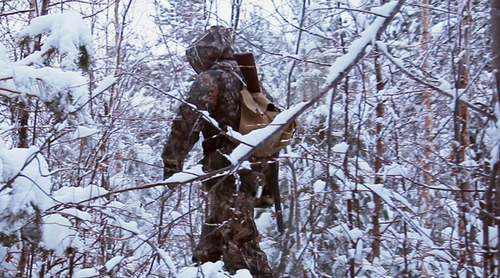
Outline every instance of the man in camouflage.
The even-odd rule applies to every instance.
[[[257,187],[255,179],[249,171],[244,171],[239,173],[241,182],[238,191],[235,177],[231,175],[209,180],[204,185],[210,196],[210,207],[209,216],[203,227],[200,241],[193,255],[193,260],[199,263],[223,259],[227,270],[232,273],[239,269],[249,269],[254,277],[269,278],[273,277],[266,255],[259,247],[259,234],[253,218],[254,208],[253,198]],[[242,88],[241,75],[233,56],[233,30],[216,26],[206,31],[196,43],[186,51],[188,61],[198,74],[185,101],[194,105],[199,110],[205,110],[218,122],[221,129],[227,131],[229,127],[238,131],[240,119],[240,92]],[[205,139],[203,143],[204,158],[203,163],[205,173],[229,166],[229,162],[224,155],[232,152],[237,145],[224,136],[213,126],[202,118],[200,113],[187,104],[181,104],[174,122],[162,156],[164,161],[164,179],[182,170],[183,163],[187,155],[199,138],[199,133],[202,132]]]

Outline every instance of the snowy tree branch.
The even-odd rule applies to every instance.
[[[437,86],[427,82],[418,77],[409,70],[403,66],[401,62],[397,61],[388,51],[387,46],[383,42],[377,41],[376,43],[379,48],[386,57],[398,68],[405,74],[416,82],[428,87],[434,90],[440,94],[446,96],[446,97],[455,99],[455,95],[451,92],[444,90]],[[459,97],[457,100],[479,114],[486,117],[496,123],[497,119],[495,115],[484,110],[472,104],[466,100]]]
[[[289,109],[284,111],[277,116],[270,125],[262,129],[255,130],[244,136],[242,141],[246,141],[255,138],[255,135],[259,133],[261,134],[259,142],[255,144],[253,148],[250,148],[246,145],[240,145],[235,149],[231,155],[232,159],[234,165],[238,165],[250,157],[255,150],[260,146],[264,144],[267,140],[281,131],[322,98],[340,82],[348,73],[365,55],[365,51],[368,45],[372,44],[376,37],[380,36],[385,30],[393,18],[399,11],[405,1],[400,0],[398,1],[393,1],[385,5],[380,8],[381,12],[386,12],[387,18],[378,18],[363,32],[361,37],[353,42],[349,48],[348,53],[336,60],[331,67],[327,82],[322,91],[315,96],[310,101],[301,103]]]

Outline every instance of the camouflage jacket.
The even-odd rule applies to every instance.
[[[165,167],[164,176],[167,177],[174,173],[182,171],[183,163],[190,150],[199,139],[199,133],[202,132],[205,139],[209,139],[217,136],[221,133],[203,118],[200,112],[202,110],[208,111],[210,116],[218,122],[221,129],[226,130],[230,127],[234,130],[238,130],[240,119],[240,91],[242,88],[242,82],[231,71],[239,72],[234,61],[222,61],[213,65],[211,69],[203,72],[196,77],[186,98],[186,102],[194,105],[199,111],[197,111],[188,105],[184,103],[180,105],[176,118],[174,120],[171,131],[163,152],[163,158]],[[230,141],[222,139],[215,144],[204,146],[204,166],[206,172],[218,169],[228,165],[222,161],[215,161],[208,159],[210,155],[218,150],[225,154],[230,153],[236,145]]]

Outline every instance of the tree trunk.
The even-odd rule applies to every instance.
[[[376,146],[375,171],[376,175],[374,184],[382,184],[383,182],[382,178],[378,174],[382,168],[383,164],[383,142],[382,138],[383,124],[381,120],[384,118],[385,110],[384,104],[381,98],[377,100],[376,113],[377,118],[376,129],[376,137],[377,135]],[[374,200],[373,225],[373,236],[374,238],[372,246],[373,250],[373,257],[376,258],[380,256],[380,243],[381,237],[379,220],[381,208],[382,204],[379,196],[374,193],[373,196]],[[379,61],[380,55],[378,50],[375,55],[376,84],[377,92],[381,92],[384,88],[384,84],[382,78],[382,73],[381,66]]]
[[[28,148],[29,146],[29,138],[28,140],[29,134],[28,136],[29,129],[28,125],[29,119],[29,114],[28,109],[25,103],[21,100],[19,103],[19,108],[21,113],[20,118],[19,144],[18,147],[21,148]]]
[[[232,0],[231,21],[232,29],[237,30],[240,16],[241,6],[243,0]]]
[[[385,109],[383,99],[377,98],[376,113],[377,118],[376,129],[376,140],[375,177],[374,183],[381,185],[383,184],[383,180],[379,174],[379,173],[383,166],[383,143],[382,136],[383,126],[382,119],[384,119]],[[374,205],[374,209],[372,221],[373,227],[373,241],[372,246],[373,258],[376,258],[380,256],[380,244],[381,238],[379,218],[382,207],[382,204],[380,198],[377,194],[373,193]],[[377,94],[381,92],[384,88],[384,84],[381,65],[379,60],[381,56],[376,46],[375,49],[375,55],[374,60],[376,79],[376,84]],[[381,5],[385,4],[386,0],[381,0]],[[376,41],[380,40],[380,36],[377,36]]]
[[[421,208],[423,213],[422,218],[426,220],[424,224],[426,228],[430,228],[430,220],[427,216],[431,206],[431,200],[428,187],[430,187],[432,183],[432,165],[431,163],[432,159],[431,155],[433,150],[432,143],[432,128],[433,122],[432,113],[433,115],[431,94],[428,89],[424,89],[423,93],[424,111],[424,154],[423,167],[424,171],[423,176],[425,187],[420,187]],[[429,0],[423,0],[422,17],[422,35],[421,42],[422,52],[425,53],[428,48],[428,44],[430,40],[429,31]],[[422,68],[425,72],[427,68],[427,62],[424,60],[422,64]]]
[[[300,26],[299,24],[300,29],[298,31],[298,35],[296,45],[295,54],[297,55],[299,54],[300,46],[302,35],[302,27],[303,27],[306,15],[306,1],[308,0],[303,0],[303,3],[301,17]],[[295,58],[292,62],[292,64],[288,73],[287,84],[287,108],[289,108],[292,102],[291,97],[291,87],[293,72],[296,65],[296,61]]]
[[[483,235],[485,243],[483,247],[485,253],[483,267],[484,265],[484,278],[488,275],[494,276],[496,267],[497,275],[500,275],[500,242],[496,247],[497,251],[496,256],[493,255],[493,251],[490,251],[489,240],[489,227],[497,225],[498,229],[500,229],[500,220],[499,222],[500,210],[499,202],[500,196],[500,183],[498,182],[500,174],[500,153],[497,153],[496,162],[492,167],[492,171],[490,175],[490,182],[489,187],[484,197],[486,205],[483,220]],[[500,4],[500,0],[491,0],[491,12],[492,60],[492,66],[495,71],[496,83],[496,98],[497,102],[492,105],[499,105],[497,108],[500,108]],[[496,216],[495,222],[492,216]],[[495,205],[497,209],[494,209]]]
[[[456,165],[456,177],[457,185],[461,190],[459,198],[460,206],[459,233],[463,240],[461,246],[463,250],[459,263],[459,269],[463,269],[468,262],[470,266],[465,269],[471,269],[474,263],[472,245],[470,242],[470,235],[467,230],[467,215],[470,211],[472,203],[472,197],[469,179],[469,172],[460,165],[466,160],[466,152],[469,146],[469,114],[467,106],[457,101],[455,111],[455,142],[452,146]],[[464,54],[458,64],[458,77],[456,82],[457,94],[457,99],[465,95],[469,94],[468,89],[469,83],[470,49],[469,49],[472,20],[471,14],[472,10],[472,0],[466,0],[466,4],[462,10],[463,18],[460,26],[462,30],[462,35],[459,48]],[[472,273],[467,270],[467,277],[471,277]]]

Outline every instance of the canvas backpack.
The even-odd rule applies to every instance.
[[[239,132],[244,135],[249,133],[254,130],[268,126],[281,111],[278,107],[271,102],[261,91],[260,85],[258,78],[254,57],[252,53],[243,53],[239,54],[235,54],[235,58],[243,75],[245,80],[240,79],[244,85],[240,92],[241,96],[241,101],[240,105],[241,115],[240,119]],[[292,140],[296,124],[295,120],[260,146],[253,152],[252,156],[257,158],[268,157],[278,153],[282,149],[286,147]]]
[[[241,114],[239,132],[244,135],[249,133],[254,130],[268,126],[281,111],[266,97],[260,92],[249,93],[247,86],[244,86],[240,93],[241,95]],[[258,147],[253,154],[254,157],[269,157],[277,153],[289,144],[293,137],[296,122],[294,121],[285,127],[282,131],[277,133],[264,144]]]

